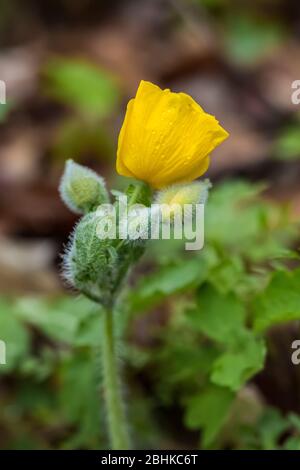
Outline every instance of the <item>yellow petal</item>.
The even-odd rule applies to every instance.
[[[149,82],[142,81],[138,89],[136,97],[129,102],[124,122],[119,137],[117,160],[117,171],[124,176],[130,176],[147,182],[155,188],[160,188],[174,183],[191,181],[200,176],[207,170],[209,163],[209,155],[215,147],[228,137],[228,133],[222,128],[214,117],[204,112],[202,108],[188,95],[184,93],[172,93],[169,89],[163,90]]]
[[[121,130],[119,134],[118,145],[117,162],[116,166],[117,172],[121,175],[129,177],[134,177],[134,176],[128,169],[125,165],[123,161],[123,158],[120,158],[119,151],[122,147],[123,149],[123,144],[124,138],[126,134],[126,130],[131,117],[134,100],[135,99],[133,99],[128,102],[127,109],[124,121]]]

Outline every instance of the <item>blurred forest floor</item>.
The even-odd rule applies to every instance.
[[[134,0],[109,2],[92,0],[80,1],[55,0],[37,1],[0,0],[0,78],[7,84],[7,105],[0,105],[0,291],[2,295],[43,294],[52,295],[65,290],[60,274],[60,255],[76,219],[61,203],[57,188],[65,160],[70,158],[90,166],[106,177],[111,188],[124,183],[115,173],[115,157],[117,138],[128,99],[133,96],[140,80],[149,80],[161,86],[188,93],[208,112],[214,114],[231,136],[214,154],[208,174],[214,184],[229,179],[241,178],[266,184],[264,198],[289,204],[296,220],[300,214],[300,106],[291,103],[291,83],[300,78],[300,5],[298,0],[259,0],[242,2],[215,0]],[[98,77],[101,90],[95,90]],[[106,104],[101,108],[102,99]]]

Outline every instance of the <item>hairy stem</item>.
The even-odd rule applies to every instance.
[[[133,205],[135,204],[142,190],[143,186],[145,186],[145,183],[140,183],[138,184],[137,184],[133,192],[128,201],[127,208],[128,206],[128,209]],[[125,239],[121,239],[123,240],[120,240],[116,248],[117,250],[121,248],[124,244],[126,240]]]
[[[113,325],[114,319],[113,311],[105,308],[103,322],[103,354],[104,386],[107,416],[110,436],[111,440],[112,450],[125,450],[129,449],[129,439],[126,421],[125,411],[122,400],[122,396],[120,386],[120,380],[116,355],[116,345]]]

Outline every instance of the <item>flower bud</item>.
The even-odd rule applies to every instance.
[[[112,273],[115,269],[113,256],[110,252],[111,240],[107,239],[100,239],[97,234],[97,226],[99,219],[94,211],[84,216],[79,222],[75,228],[68,248],[64,256],[64,275],[70,284],[89,297],[101,303],[106,303],[110,295],[110,286]]]
[[[76,213],[86,213],[97,208],[97,206],[103,203],[108,202],[109,198],[105,185],[104,179],[99,176],[92,170],[76,163],[71,160],[67,160],[65,170],[60,183],[60,192],[62,199],[69,209]]]
[[[189,184],[180,184],[171,186],[163,190],[158,192],[156,198],[156,203],[172,205],[173,204],[178,204],[182,206],[185,204],[205,203],[208,195],[208,191],[211,186],[211,182],[207,179],[203,181],[194,182]]]
[[[185,206],[193,208],[194,204],[203,204],[206,202],[208,195],[208,191],[211,186],[211,182],[207,179],[203,181],[194,182],[189,184],[180,184],[169,187],[157,193],[155,203],[161,206],[162,219],[176,215],[177,211],[181,211]]]
[[[120,243],[120,240],[114,238],[104,238],[99,235],[99,224],[103,221],[103,217],[111,218],[111,214],[98,216],[97,212],[91,212],[83,217],[76,226],[63,259],[64,276],[69,283],[85,295],[98,303],[106,306],[110,306],[131,264],[139,258],[144,250],[144,246],[132,246]]]

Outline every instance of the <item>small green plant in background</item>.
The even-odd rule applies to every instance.
[[[234,0],[185,0],[187,4],[191,4],[202,13],[203,9],[213,20],[212,23],[215,28],[222,39],[222,48],[227,58],[234,64],[244,68],[250,68],[258,64],[279,46],[284,43],[289,33],[289,29],[284,22],[284,18],[274,12],[270,12],[268,2],[261,1],[256,4],[254,8],[250,5],[237,4]]]
[[[89,151],[98,156],[112,156],[114,147],[109,136],[109,120],[115,111],[120,99],[120,89],[116,80],[108,72],[85,60],[59,57],[49,61],[44,70],[44,89],[46,94],[56,101],[67,107],[70,111],[69,115],[63,118],[59,126],[54,147],[54,154],[63,160],[68,155],[75,155],[79,158],[84,153]]]
[[[299,122],[294,123],[282,129],[279,134],[275,142],[274,149],[275,157],[280,160],[292,161],[300,159],[300,127]]]
[[[225,38],[225,50],[229,58],[239,65],[250,65],[255,64],[265,57],[276,47],[282,43],[285,37],[285,32],[283,26],[278,21],[274,20],[270,21],[268,17],[260,16],[254,16],[250,14],[235,14],[234,17],[229,14],[225,23],[224,40]]]
[[[8,105],[6,104],[0,104],[0,124],[4,122],[8,113],[9,109]]]

